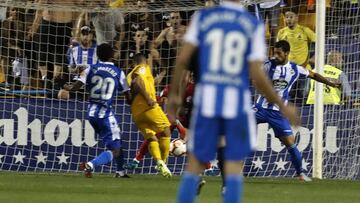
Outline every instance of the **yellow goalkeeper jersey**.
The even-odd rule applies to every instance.
[[[309,43],[311,42],[315,42],[316,38],[316,34],[309,28],[305,26],[297,25],[293,30],[288,27],[283,28],[278,32],[277,41],[281,40],[285,40],[289,42],[290,45],[290,49],[289,60],[297,64],[302,65],[307,61],[309,53]]]
[[[139,65],[134,67],[132,71],[127,75],[127,80],[130,87],[131,89],[131,84],[133,79],[137,76],[141,77],[144,83],[145,91],[149,94],[150,98],[156,101],[156,92],[155,87],[154,78],[152,74],[152,71],[149,65],[145,64],[141,64]],[[131,109],[133,116],[135,116],[151,108],[147,103],[145,99],[142,95],[138,94],[137,94],[134,99],[131,105]]]

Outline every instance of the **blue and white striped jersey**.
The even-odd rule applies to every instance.
[[[117,91],[123,93],[129,90],[125,74],[120,68],[116,67],[113,63],[109,62],[100,62],[97,64],[93,65],[92,64],[88,70],[86,84],[87,89],[90,91],[89,102],[88,117],[95,117],[102,118],[114,115],[112,114],[112,101],[115,96]]]
[[[289,93],[293,85],[297,80],[300,76],[305,77],[309,76],[309,71],[306,69],[294,63],[290,62],[284,65],[279,65],[273,60],[269,60],[264,63],[264,69],[267,73],[269,78],[272,82],[274,88],[280,97],[281,97],[285,104],[288,102]],[[260,95],[256,102],[256,106],[261,106],[266,109],[279,110],[278,106],[268,102],[264,97]]]
[[[225,2],[217,7],[201,10],[194,14],[192,21],[188,30],[184,37],[184,41],[198,47],[199,61],[197,84],[195,96],[194,104],[199,110],[202,116],[210,118],[216,117],[220,118],[231,119],[236,118],[251,107],[249,85],[249,62],[254,61],[263,61],[266,57],[266,50],[263,24],[238,4],[230,2]]]
[[[97,46],[96,42],[93,42],[92,46],[88,49],[85,49],[80,46],[82,45],[79,45],[75,46],[70,49],[69,58],[69,65],[84,65],[88,64],[89,65],[95,64],[99,61],[98,60],[96,53],[96,50]]]
[[[84,49],[79,45],[75,46],[70,49],[69,56],[69,64],[70,66],[75,65],[92,65],[98,63],[98,59],[96,54],[96,50],[97,46],[96,42],[93,42],[92,46],[88,49]],[[74,76],[73,80],[78,80],[84,83],[85,85],[86,79],[86,74],[84,74],[80,73],[80,74]],[[86,70],[87,72],[89,71],[87,70]]]

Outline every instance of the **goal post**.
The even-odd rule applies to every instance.
[[[323,136],[324,118],[323,120],[324,115],[323,113],[324,107],[323,90],[324,88],[322,83],[316,83],[315,88],[315,95],[318,95],[315,97],[314,112],[314,132],[313,136],[314,140],[313,149],[314,153],[313,154],[313,177],[316,178],[322,179],[323,155]],[[316,6],[316,37],[315,60],[316,60],[315,67],[316,72],[322,75],[324,71],[325,53],[325,22],[326,8],[325,1],[317,1]]]
[[[57,47],[56,41],[47,41],[54,49],[46,50],[41,48],[37,32],[31,40],[27,35],[34,20],[36,10],[51,10],[50,14],[60,11],[79,13],[87,13],[80,25],[91,25],[92,31],[96,32],[95,16],[117,11],[124,16],[123,33],[114,34],[121,41],[119,65],[125,70],[131,57],[138,51],[154,54],[155,74],[165,69],[170,74],[177,55],[177,50],[181,44],[181,32],[172,33],[164,40],[159,40],[160,44],[154,46],[154,42],[163,30],[173,32],[172,26],[181,24],[186,28],[193,12],[205,6],[202,0],[168,0],[164,1],[148,0],[147,7],[137,5],[138,1],[125,1],[125,7],[111,9],[103,4],[104,0],[85,1],[61,0],[67,4],[39,4],[34,1],[18,1],[0,0],[0,18],[4,7],[7,17],[11,16],[10,8],[15,6],[22,17],[8,27],[10,20],[3,20],[1,29],[0,114],[0,171],[27,171],[78,172],[79,161],[89,161],[105,149],[86,118],[87,101],[86,93],[70,95],[70,99],[58,99],[53,90],[60,87],[42,82],[38,62],[49,63],[49,81],[52,76],[54,58]],[[360,118],[359,107],[352,104],[360,101],[360,44],[359,40],[360,22],[360,6],[352,1],[335,0],[319,1],[315,10],[311,10],[307,0],[286,0],[281,1],[263,0],[243,0],[244,7],[248,7],[255,16],[263,17],[266,24],[266,36],[269,47],[269,55],[272,55],[272,46],[277,37],[276,33],[287,25],[284,12],[291,10],[299,15],[299,24],[307,27],[316,33],[316,48],[309,46],[310,52],[315,52],[315,71],[321,73],[321,69],[328,63],[329,53],[335,51],[339,69],[346,75],[350,90],[344,86],[342,90],[351,101],[347,104],[322,106],[320,90],[316,84],[316,106],[307,103],[310,80],[301,78],[300,83],[294,86],[290,101],[296,103],[302,120],[301,126],[293,129],[297,145],[303,156],[302,166],[305,173],[316,178],[353,179],[360,179],[360,159],[359,155],[360,137]],[[289,153],[274,135],[274,131],[266,124],[259,124],[257,134],[258,150],[245,160],[244,176],[269,177],[292,177],[296,175]],[[117,97],[114,106],[122,133],[122,143],[124,147],[126,161],[133,159],[143,139],[132,120],[129,108],[123,97]],[[155,174],[154,163],[149,155],[145,155],[138,169],[129,172],[145,174]],[[176,174],[181,174],[185,168],[186,156],[178,157],[169,156],[169,169]],[[60,29],[68,29],[73,32],[72,27],[66,23],[54,23],[42,28],[52,28],[56,31],[46,36],[62,40]],[[115,168],[110,164],[96,170],[102,173],[114,172]],[[21,55],[8,44],[19,46],[27,54]],[[164,82],[157,87],[159,93],[172,76],[168,74]],[[111,36],[114,30],[101,27],[102,20],[98,22],[104,33]],[[5,85],[3,76],[5,66],[10,77]],[[79,43],[74,41],[64,45],[66,49]],[[145,44],[135,37],[147,37]],[[38,57],[37,53],[47,53],[46,57]],[[65,72],[69,65],[65,61],[63,67]],[[253,6],[265,2],[262,8]],[[72,50],[63,55],[66,61],[69,54]],[[177,133],[173,132],[172,139],[177,138]],[[270,2],[280,2],[276,6]],[[30,88],[22,89],[27,84]],[[142,18],[147,21],[139,23]],[[325,92],[329,87],[323,86]]]

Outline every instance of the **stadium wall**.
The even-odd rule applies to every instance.
[[[22,99],[12,99],[12,102],[5,102],[5,105],[0,105],[0,110],[4,117],[0,119],[0,170],[9,171],[33,171],[72,172],[78,171],[78,163],[92,159],[95,155],[104,150],[104,146],[99,142],[90,124],[86,119],[87,102],[24,98]],[[339,161],[344,156],[348,156],[349,150],[345,148],[351,140],[346,138],[359,133],[357,127],[353,133],[356,120],[347,119],[359,117],[359,109],[346,110],[346,114],[339,110],[345,106],[327,106],[325,112],[324,127],[324,169],[325,177],[332,178],[340,178],[335,174],[325,174],[334,167],[341,167],[347,163],[351,165],[351,161],[356,161],[349,157],[349,162]],[[286,150],[274,136],[272,129],[268,129],[268,125],[258,125],[258,151],[246,160],[245,169],[245,176],[293,176],[295,172],[290,165],[290,159],[287,154]],[[312,121],[313,111],[313,106],[301,106],[303,123],[308,125],[294,129],[300,151],[302,151],[304,159],[303,164],[304,169],[308,174],[312,173],[312,163],[313,125]],[[139,135],[129,113],[129,108],[123,101],[119,102],[114,106],[123,132],[122,137],[125,154],[125,159],[132,160],[140,143]],[[185,157],[176,157],[169,156],[169,168],[176,174],[180,174],[184,167]],[[144,160],[141,168],[134,173],[157,173],[154,169],[155,164],[149,157]],[[360,179],[359,169],[355,168],[345,176],[351,179]],[[112,166],[104,166],[96,171],[106,173],[114,170]],[[355,148],[353,152],[355,156],[360,153],[360,148]],[[7,111],[11,108],[15,111]],[[177,137],[174,133],[173,138]]]

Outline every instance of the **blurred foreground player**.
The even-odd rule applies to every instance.
[[[168,113],[171,118],[175,118],[177,109],[181,106],[183,97],[179,87],[182,74],[188,66],[196,47],[199,53],[199,66],[197,70],[198,74],[194,100],[193,117],[190,125],[188,147],[188,158],[189,162],[180,184],[177,200],[180,203],[194,203],[200,173],[204,168],[205,163],[215,158],[217,146],[220,135],[225,135],[226,145],[224,154],[225,164],[225,178],[226,190],[224,196],[224,203],[241,202],[243,180],[242,176],[243,160],[254,150],[255,140],[255,121],[251,106],[251,96],[249,88],[249,80],[262,81],[255,86],[270,101],[280,106],[281,111],[294,123],[298,123],[299,119],[293,106],[285,106],[275,92],[265,74],[261,69],[261,65],[266,57],[265,50],[264,26],[241,6],[238,1],[225,1],[222,5],[198,11],[194,14],[189,28],[184,38],[185,43],[178,57],[169,95]]]

